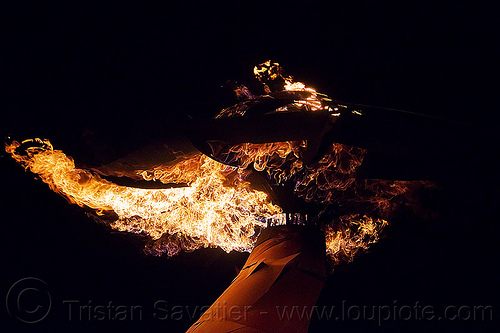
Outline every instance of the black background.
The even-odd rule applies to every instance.
[[[4,7],[2,50],[3,59],[2,136],[10,134],[17,138],[44,137],[73,157],[89,158],[89,146],[103,150],[98,155],[114,156],[140,145],[152,134],[167,133],[182,125],[186,114],[196,119],[210,118],[230,101],[221,87],[227,79],[251,81],[253,66],[270,58],[279,62],[293,77],[335,98],[359,103],[398,108],[470,123],[485,133],[496,133],[498,100],[495,95],[498,87],[497,5],[457,1],[448,3],[388,4],[351,1],[349,5],[242,3],[220,6],[211,3],[156,6],[144,4],[55,5],[22,3]],[[0,310],[1,325],[15,331],[119,330],[124,331],[183,331],[191,325],[192,319],[155,321],[146,310],[142,322],[90,321],[70,321],[63,300],[76,299],[81,303],[139,305],[148,310],[158,300],[166,300],[169,305],[197,306],[210,305],[230,283],[248,255],[209,249],[170,258],[146,256],[137,237],[114,232],[94,222],[79,207],[71,206],[2,153],[0,158],[2,190],[1,224],[2,268],[0,294],[3,298],[14,281],[31,275],[47,282],[53,299],[53,310],[43,322],[28,325],[9,317],[3,304]],[[481,168],[484,162],[496,158],[498,150],[492,134],[486,134],[479,150],[478,167],[449,182],[432,205],[440,215],[427,221],[413,216],[396,219],[383,240],[352,264],[330,276],[317,304],[341,306],[342,301],[357,305],[424,304],[439,308],[450,305],[494,305],[494,318],[498,318],[497,231],[495,169]],[[359,320],[340,321],[312,319],[310,331],[442,331],[446,329],[469,331],[493,330],[495,321],[389,321],[379,328],[375,322]]]

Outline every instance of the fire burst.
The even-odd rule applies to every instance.
[[[155,189],[145,189],[118,185],[100,176],[97,172],[76,167],[72,158],[53,148],[47,139],[30,139],[22,142],[12,141],[4,149],[22,166],[35,174],[53,190],[67,198],[71,203],[91,209],[114,229],[147,235],[156,242],[152,253],[173,255],[182,250],[189,251],[203,247],[219,247],[226,251],[251,251],[261,230],[269,225],[283,224],[290,219],[290,212],[286,212],[263,191],[253,188],[247,177],[250,172],[264,172],[272,185],[280,186],[288,181],[294,182],[294,194],[305,201],[340,207],[335,216],[326,219],[320,214],[313,218],[326,234],[327,252],[334,262],[351,261],[355,254],[377,240],[390,214],[415,185],[407,181],[357,180],[356,171],[363,161],[366,150],[333,142],[322,158],[315,162],[305,161],[305,152],[311,143],[305,140],[279,142],[230,144],[217,141],[210,141],[211,157],[201,153],[181,158],[177,164],[157,165],[148,169],[136,169],[135,174],[147,181],[159,181],[166,184],[177,183],[187,185],[183,187]],[[245,86],[238,86],[235,90],[237,96],[244,101],[221,111],[216,119],[244,116],[253,106],[270,99],[280,100],[279,94],[285,95],[286,103],[275,108],[270,112],[329,112],[329,117],[336,118],[339,105],[331,105],[331,99],[282,74],[282,67],[269,61],[255,67],[254,72],[262,84],[266,94],[255,96]],[[354,207],[359,213],[353,213],[344,207]]]

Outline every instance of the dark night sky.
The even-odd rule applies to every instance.
[[[2,75],[4,79],[1,135],[13,134],[16,138],[45,137],[76,159],[89,151],[82,134],[92,131],[100,143],[105,142],[115,155],[141,145],[150,135],[175,130],[188,114],[196,120],[211,117],[230,102],[220,87],[227,79],[250,81],[254,65],[270,58],[281,63],[288,74],[339,100],[403,109],[466,122],[479,128],[485,139],[470,158],[477,159],[477,169],[461,173],[467,176],[449,181],[432,204],[441,214],[434,219],[398,218],[388,230],[385,238],[367,254],[329,278],[318,304],[339,306],[344,301],[357,305],[425,304],[440,307],[451,305],[494,305],[494,315],[498,320],[497,217],[493,210],[497,195],[492,167],[481,166],[498,152],[493,133],[497,130],[499,101],[492,93],[498,85],[497,6],[457,1],[446,4],[392,6],[359,2],[344,6],[247,4],[220,7],[211,4],[169,5],[163,8],[142,4],[133,5],[57,6],[19,4],[4,8],[2,48]],[[229,253],[214,249],[202,250],[168,259],[143,255],[141,241],[136,237],[113,232],[89,219],[81,208],[72,206],[1,153],[2,222],[0,295],[4,298],[13,282],[25,277],[36,277],[48,283],[54,309],[44,321],[31,325],[18,322],[7,314],[2,297],[0,311],[0,323],[14,331],[118,330],[123,331],[183,331],[191,325],[192,319],[155,321],[147,311],[142,323],[70,321],[63,300],[78,300],[82,303],[153,306],[156,300],[166,300],[169,305],[196,306],[210,305],[230,283],[247,254]],[[493,322],[398,321],[384,324],[380,331],[442,331],[446,329],[483,331],[495,327]],[[373,331],[379,328],[373,322],[312,320],[311,332],[338,331]]]

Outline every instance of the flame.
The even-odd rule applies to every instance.
[[[302,92],[306,92],[310,95],[303,100],[299,100],[294,103],[296,107],[303,107],[311,111],[316,111],[322,109],[328,109],[328,106],[323,106],[323,102],[319,98],[316,90],[312,88],[306,87],[304,83],[300,82],[294,82],[290,79],[286,79],[284,89],[287,91]]]
[[[293,97],[294,101],[282,107],[275,108],[272,112],[288,112],[311,111],[325,110],[330,112],[332,116],[338,116],[341,114],[333,112],[339,108],[332,108],[328,103],[333,101],[325,95],[317,92],[314,88],[308,87],[303,83],[294,81],[293,76],[284,76],[282,67],[276,62],[269,60],[254,67],[254,75],[261,83],[266,95],[254,95],[246,86],[232,82],[232,89],[236,97],[243,101],[224,109],[214,117],[217,119],[238,116],[243,116],[250,109],[257,104],[274,99],[280,99],[284,98],[289,99]],[[282,92],[293,93],[283,95]]]
[[[180,167],[186,173],[182,180],[188,182],[189,187],[165,189],[140,189],[116,185],[86,170],[76,168],[73,160],[61,151],[54,149],[48,140],[35,139],[22,142],[38,145],[26,148],[26,156],[21,155],[18,151],[21,144],[15,141],[6,146],[6,150],[13,158],[27,169],[36,174],[53,190],[63,195],[71,202],[83,207],[88,207],[99,212],[110,211],[116,213],[118,219],[109,225],[118,230],[149,235],[154,240],[159,239],[164,235],[175,235],[174,239],[182,240],[186,237],[197,241],[191,242],[189,250],[201,247],[217,246],[228,252],[232,250],[243,251],[251,250],[259,229],[266,226],[265,220],[282,211],[279,207],[269,202],[266,193],[249,189],[243,184],[239,186],[226,186],[224,173],[236,169],[222,164],[200,154],[193,157]],[[176,178],[175,171],[168,175],[165,171],[160,178],[165,179]]]
[[[326,248],[327,254],[334,264],[338,264],[343,261],[348,262],[352,262],[358,252],[368,249],[370,244],[377,242],[384,227],[388,225],[387,221],[379,218],[375,219],[366,215],[362,216],[358,214],[342,215],[336,229],[330,225],[324,228],[326,243]]]
[[[283,68],[277,63],[269,60],[254,67],[254,74],[259,81],[264,85],[264,89],[269,95],[274,91],[281,91],[296,92],[299,98],[288,106],[276,111],[290,111],[295,109],[301,111],[312,111],[325,110],[332,111],[331,107],[323,103],[333,101],[325,95],[317,93],[315,89],[308,87],[303,82],[295,82],[292,76],[283,76]],[[271,82],[275,85],[275,89],[270,88]]]
[[[316,163],[308,166],[301,178],[297,181],[295,189],[296,193],[308,201],[315,201],[326,202],[334,200],[336,195],[345,191],[352,186],[355,181],[356,170],[361,164],[366,153],[365,149],[334,143],[323,157]]]
[[[224,163],[237,165],[242,169],[246,169],[252,166],[255,171],[265,171],[272,180],[277,184],[281,184],[303,168],[302,154],[307,145],[305,140],[300,141],[273,142],[267,143],[245,143],[233,145],[229,145],[222,142],[211,142],[212,151],[218,160]]]
[[[161,165],[149,170],[138,170],[136,173],[141,176],[145,181],[160,181],[165,184],[174,183],[178,184],[183,183],[190,184],[203,174],[203,163],[206,161],[202,154],[197,154],[195,155],[184,159],[172,165]],[[227,171],[233,171],[229,168],[226,168]]]

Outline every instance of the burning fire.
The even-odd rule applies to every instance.
[[[72,158],[53,148],[49,140],[33,139],[21,142],[14,141],[6,144],[5,150],[21,165],[35,174],[54,191],[64,196],[72,203],[91,209],[116,230],[148,235],[154,241],[149,251],[155,254],[173,255],[182,250],[189,251],[203,247],[219,247],[226,251],[251,251],[261,229],[273,225],[286,223],[283,210],[269,199],[266,193],[251,188],[245,177],[251,170],[264,171],[273,185],[280,185],[287,181],[295,181],[295,194],[305,200],[336,207],[338,218],[321,223],[326,236],[327,252],[335,263],[352,260],[355,254],[377,240],[384,227],[388,224],[386,220],[415,184],[408,182],[369,180],[356,180],[356,171],[363,160],[366,150],[334,143],[321,160],[311,165],[304,165],[303,154],[308,141],[294,141],[229,145],[222,142],[210,142],[213,154],[222,164],[200,153],[187,158],[174,165],[162,165],[149,170],[135,170],[146,181],[160,181],[164,183],[182,183],[188,186],[163,189],[145,189],[121,186],[102,178],[94,172],[76,167]],[[332,100],[299,82],[294,82],[292,78],[283,76],[280,65],[269,61],[255,67],[254,72],[263,85],[266,94],[275,96],[283,92],[294,97],[293,102],[276,109],[272,112],[330,111],[332,117],[338,116],[327,102]],[[241,85],[234,88],[238,97],[247,99],[222,111],[216,118],[243,116],[252,104],[265,97],[253,95],[246,87]],[[356,213],[349,212],[345,207],[355,207]]]
[[[217,246],[228,252],[232,250],[243,251],[251,250],[258,229],[266,226],[265,220],[281,212],[280,208],[268,201],[265,193],[248,189],[242,181],[233,186],[226,186],[224,174],[232,171],[236,168],[226,166],[200,154],[187,161],[179,169],[163,175],[163,179],[176,176],[176,172],[182,171],[183,175],[180,180],[188,182],[189,187],[165,189],[141,189],[116,185],[86,170],[76,168],[73,160],[59,150],[54,150],[49,141],[36,139],[23,141],[23,144],[36,144],[27,148],[25,157],[18,152],[20,145],[16,140],[6,146],[6,150],[19,163],[32,172],[36,174],[54,191],[63,195],[71,202],[83,207],[92,208],[98,212],[111,211],[117,214],[118,219],[111,223],[111,227],[121,231],[147,234],[153,239],[158,239],[165,234],[176,235],[181,239],[183,235],[196,240],[195,247],[186,249],[191,250],[201,247]]]

